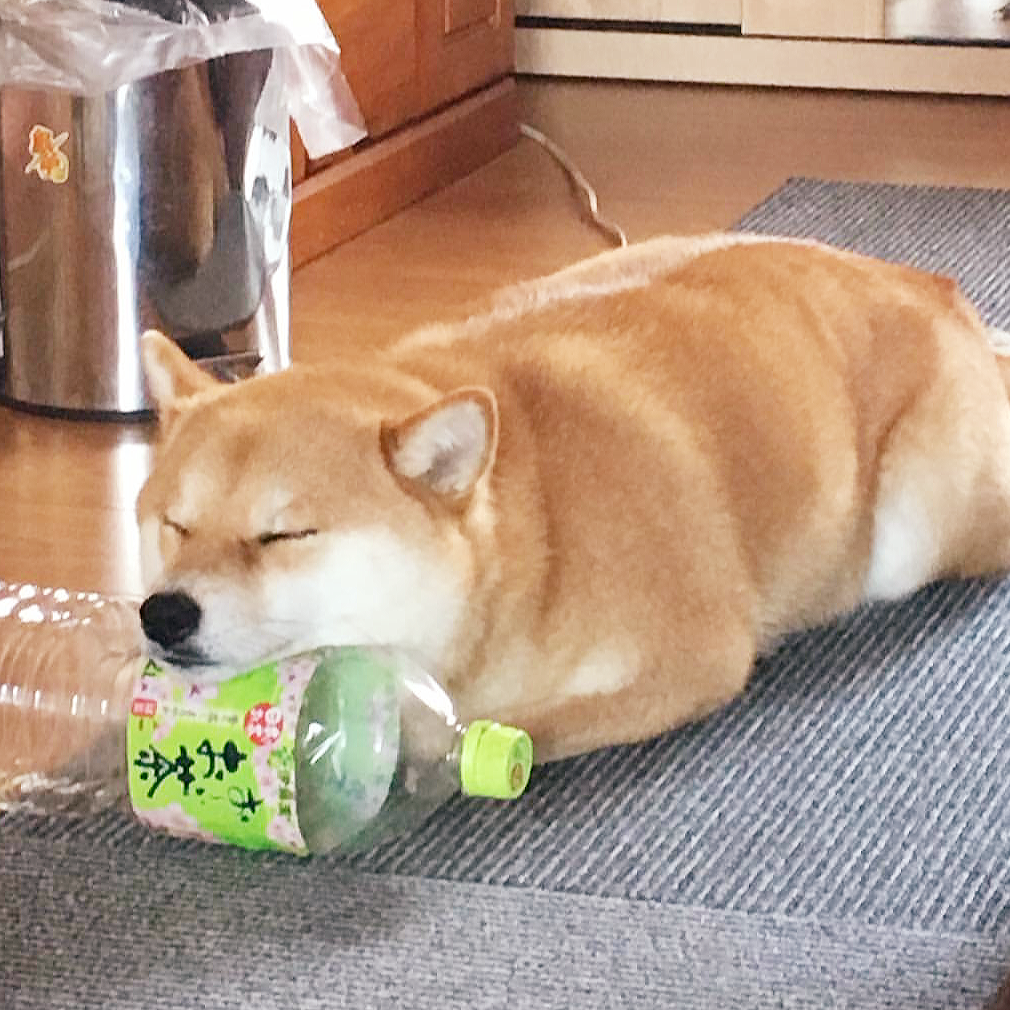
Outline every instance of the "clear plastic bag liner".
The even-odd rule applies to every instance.
[[[0,0],[0,85],[62,90],[85,95],[98,95],[152,75],[236,53],[266,49],[275,49],[278,68],[283,74],[286,101],[310,157],[318,157],[353,144],[365,135],[361,113],[340,68],[340,49],[315,0],[32,0]]]

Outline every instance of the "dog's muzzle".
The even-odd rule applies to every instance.
[[[141,626],[147,639],[156,646],[164,658],[179,666],[203,665],[208,662],[199,650],[187,644],[199,629],[203,615],[200,605],[189,594],[179,591],[168,591],[151,594],[140,607]]]

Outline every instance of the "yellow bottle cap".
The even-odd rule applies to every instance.
[[[520,796],[528,784],[533,762],[533,746],[530,736],[523,730],[486,720],[478,720],[469,725],[464,735],[460,765],[461,786],[465,795],[501,799],[514,799]]]

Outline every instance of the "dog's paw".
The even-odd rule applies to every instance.
[[[1002,357],[1010,357],[1010,332],[994,327],[989,327],[988,332],[988,336],[990,344],[995,354]]]

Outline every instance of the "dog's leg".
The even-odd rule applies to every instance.
[[[548,704],[511,706],[497,717],[527,730],[534,741],[536,763],[546,763],[608,746],[639,742],[699,719],[724,706],[744,690],[757,655],[753,638],[741,630],[734,632],[729,618],[722,637],[697,650],[687,647],[659,656],[637,678],[615,693],[590,693],[560,697]]]
[[[1010,398],[1010,331],[997,328],[991,326],[987,332],[989,343],[996,357],[996,361],[1005,387]]]
[[[991,348],[999,359],[1010,359],[1010,332],[996,327],[989,327],[987,334]]]
[[[899,598],[938,578],[948,576],[968,577],[1010,569],[1010,355],[1010,335],[991,330],[989,336],[999,368],[993,369],[992,353],[980,342],[953,332],[953,339],[940,338],[941,377],[919,396],[892,431],[881,461],[874,520],[874,528],[866,591],[870,600]]]

